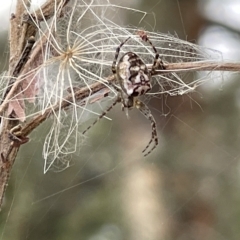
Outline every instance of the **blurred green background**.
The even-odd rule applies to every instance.
[[[159,239],[170,240],[203,240],[240,239],[240,174],[239,99],[240,80],[238,74],[226,76],[220,84],[211,78],[194,93],[182,96],[154,98],[148,103],[157,122],[159,138],[159,147],[149,156],[144,159],[141,153],[150,136],[150,124],[138,111],[131,111],[129,120],[121,111],[119,105],[109,115],[114,121],[101,120],[91,131],[87,140],[78,153],[69,156],[73,163],[69,168],[61,172],[49,172],[44,175],[42,152],[47,122],[31,135],[31,141],[22,148],[12,172],[0,219],[0,239],[16,240],[31,239],[39,240],[44,239],[119,240],[155,240]],[[140,25],[148,30],[176,34],[182,39],[198,43],[198,39],[202,38],[208,27],[221,25],[221,28],[239,38],[239,34],[237,30],[211,19],[203,11],[207,10],[199,5],[214,2],[218,7],[217,1],[167,0],[153,1],[131,1],[131,7],[140,9],[149,13]],[[132,14],[124,17],[124,24],[139,26],[139,20]],[[223,34],[220,40],[225,41],[227,50],[234,47]],[[130,5],[125,1],[111,1],[126,6]],[[2,33],[3,42],[7,42],[6,33]],[[218,46],[216,41],[212,43],[211,47]],[[231,1],[221,1],[229,5]],[[215,11],[216,16],[223,13]],[[5,47],[0,51],[5,53]],[[1,59],[2,64],[7,59]]]

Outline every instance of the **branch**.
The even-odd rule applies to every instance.
[[[72,104],[75,98],[75,102],[81,102],[83,103],[79,105],[85,105],[82,101],[96,93],[100,91],[104,90],[104,94],[101,95],[101,97],[98,97],[97,101],[99,101],[103,98],[106,97],[111,90],[106,85],[106,84],[101,83],[99,79],[97,82],[87,87],[80,88],[80,89],[74,92],[74,96],[70,94],[64,98],[65,99],[52,107],[47,109],[44,114],[40,114],[36,116],[28,123],[23,127],[22,132],[22,136],[26,137],[37,127],[55,112],[60,110],[69,108]],[[155,75],[161,75],[165,73],[172,72],[207,71],[240,71],[240,63],[225,63],[219,64],[221,63],[208,62],[210,63],[202,62],[204,63],[198,62],[193,62],[189,63],[170,63],[165,66],[166,70],[157,70]],[[108,77],[107,76],[106,81],[110,83],[115,80],[114,75],[112,75]],[[149,65],[148,68],[151,69],[152,65]]]
[[[0,208],[1,208],[5,191],[10,174],[13,165],[21,144],[27,142],[27,138],[23,139],[21,135],[15,139],[10,136],[11,129],[15,129],[19,122],[15,117],[8,116],[7,109],[10,99],[13,99],[16,95],[21,85],[21,79],[24,74],[28,72],[30,67],[35,59],[37,58],[37,54],[33,55],[29,60],[25,55],[24,48],[28,39],[32,36],[34,37],[36,33],[36,26],[32,22],[25,19],[26,15],[26,10],[30,8],[31,1],[27,0],[17,0],[16,9],[15,13],[11,15],[10,28],[10,55],[8,75],[9,79],[7,86],[7,90],[2,103],[0,107],[1,123],[0,148]],[[55,14],[61,15],[62,8],[70,0],[60,0],[54,1],[50,0],[45,5],[44,9],[39,10],[40,15],[51,17]],[[44,39],[38,46],[40,46],[33,52],[38,53],[42,50],[42,47],[47,35],[45,35]],[[35,14],[31,19],[37,21],[34,23],[38,23],[39,19],[38,20]]]
[[[170,72],[186,72],[205,71],[235,71],[239,72],[240,70],[240,63],[227,63],[209,62],[203,61],[205,62],[199,62],[171,63],[165,65],[166,69],[166,70],[163,71],[157,70],[156,73],[157,74],[163,73],[167,71]]]

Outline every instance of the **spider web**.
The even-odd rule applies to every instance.
[[[80,134],[83,128],[81,126],[90,118],[96,118],[100,114],[91,109],[91,103],[100,96],[101,92],[92,96],[82,102],[71,102],[72,107],[63,111],[55,111],[54,106],[64,99],[69,93],[73,94],[76,88],[87,87],[98,81],[106,85],[110,92],[108,100],[112,99],[117,95],[108,85],[106,77],[111,75],[111,67],[116,48],[122,41],[131,36],[130,40],[121,48],[121,55],[130,50],[140,56],[146,64],[152,64],[154,56],[151,46],[142,41],[136,33],[138,28],[122,27],[113,20],[118,16],[122,16],[126,12],[133,12],[139,16],[139,22],[147,13],[112,4],[108,1],[73,1],[63,12],[63,16],[59,19],[55,16],[49,20],[44,20],[39,29],[40,37],[47,37],[46,47],[42,50],[42,55],[35,61],[36,67],[32,66],[32,70],[21,78],[25,83],[22,91],[17,98],[21,104],[26,100],[31,103],[35,98],[34,107],[29,107],[25,117],[30,118],[39,113],[44,113],[47,109],[52,108],[54,112],[43,149],[43,155],[45,162],[44,173],[52,168],[58,171],[72,165],[67,160],[69,155],[80,149],[84,142],[84,137]],[[150,39],[159,52],[162,59],[165,63],[171,63],[221,60],[221,55],[216,51],[200,47],[170,35],[151,32],[147,32]],[[171,95],[182,95],[193,91],[207,79],[206,77],[192,81],[188,75],[193,76],[189,73],[180,73],[170,72],[154,77],[153,83],[154,87],[148,97],[166,94]],[[1,83],[5,83],[7,76],[3,76]],[[30,88],[35,90],[28,94],[26,90]],[[2,95],[6,89],[2,87]]]

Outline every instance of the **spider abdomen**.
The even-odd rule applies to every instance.
[[[119,61],[117,61],[121,48],[131,37],[129,37],[121,43],[116,49],[115,56],[112,65],[112,73],[114,74],[115,80],[113,86],[118,93],[117,97],[110,107],[108,107],[83,133],[84,134],[95,124],[102,118],[118,103],[122,102],[122,110],[128,110],[133,108],[137,108],[151,123],[151,128],[152,128],[150,140],[142,152],[143,152],[145,157],[154,150],[158,144],[158,139],[156,127],[156,122],[149,108],[144,103],[139,100],[138,96],[144,95],[147,92],[152,88],[150,81],[151,81],[151,77],[154,73],[157,68],[165,69],[164,63],[162,62],[156,49],[152,43],[148,38],[147,34],[143,31],[139,31],[139,35],[143,41],[147,42],[151,45],[155,55],[154,61],[151,70],[149,71],[146,65],[143,61],[138,55],[133,52],[128,52],[123,55]],[[151,148],[152,142],[153,146]]]
[[[144,94],[149,91],[152,87],[150,83],[150,80],[151,76],[146,66],[141,58],[136,54],[132,52],[127,52],[129,53],[124,54],[120,60],[119,61],[117,67],[117,74],[119,82],[123,91],[129,96],[139,96]]]

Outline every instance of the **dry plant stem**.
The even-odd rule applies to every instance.
[[[18,125],[18,120],[9,120],[6,111],[8,104],[8,100],[12,98],[16,95],[21,82],[21,76],[26,73],[30,66],[32,61],[35,61],[33,56],[27,63],[22,71],[19,77],[19,73],[13,77],[18,77],[14,83],[6,97],[0,107],[1,111],[1,116],[3,116],[1,124],[2,128],[0,138],[0,208],[1,208],[3,200],[4,195],[8,181],[10,173],[21,144],[15,145],[13,141],[9,138],[9,134],[10,130]],[[10,23],[10,56],[9,65],[8,76],[13,76],[14,70],[17,65],[26,42],[29,38],[29,34],[34,35],[36,32],[34,28],[30,23],[26,22],[22,22],[22,18],[27,7],[28,8],[31,1],[27,0],[18,0],[16,6],[16,11],[12,15]],[[50,10],[51,8],[55,10],[58,9],[62,10],[62,8],[69,0],[62,0],[54,1],[50,0],[45,4],[47,13],[40,11],[44,16],[46,15],[50,18],[55,12]],[[57,4],[61,4],[59,9],[59,7]],[[59,10],[59,17],[61,13]],[[55,2],[54,5],[51,3]]]
[[[28,61],[26,63],[21,72],[21,76],[17,78],[11,88],[0,107],[0,115],[3,115],[3,113],[6,109],[8,105],[9,100],[13,98],[17,93],[19,86],[22,80],[21,77],[29,71],[31,63],[35,61],[37,61],[38,56],[41,54],[42,49],[42,45],[43,45],[46,43],[47,39],[47,35],[44,35],[39,41],[38,39],[37,45],[34,50],[29,57]]]
[[[28,9],[29,10],[31,5],[31,1],[27,0],[24,1],[25,5],[24,12],[21,17],[22,32],[20,36],[21,37],[20,42],[22,44],[21,48],[25,47],[27,39],[28,39],[33,36],[34,38],[36,35],[37,31],[37,27],[32,20],[29,15],[27,11]]]
[[[15,14],[12,14],[12,15],[10,23],[10,36],[9,40],[10,44],[10,56],[9,73],[11,73],[11,71],[14,67],[16,62],[19,58],[20,55],[23,48],[23,41],[24,36],[22,36],[22,28],[21,23],[22,19],[22,15],[25,10],[25,6],[27,6],[28,6],[29,2],[28,0],[20,0],[22,1],[17,1]]]
[[[9,81],[7,89],[4,95],[3,99],[6,99],[7,96],[11,89],[13,84],[15,83],[16,79],[20,73],[25,64],[28,60],[29,55],[33,46],[35,42],[35,38],[33,36],[28,39],[28,42],[21,55],[19,60],[16,65],[13,71],[12,76]],[[7,101],[5,100],[5,106],[7,106]],[[3,101],[1,104],[2,105]]]
[[[32,120],[23,127],[22,132],[23,136],[25,137],[29,134],[38,126],[48,118],[52,113],[60,110],[59,107],[60,105],[62,109],[66,109],[72,104],[74,97],[76,102],[82,101],[86,98],[104,89],[106,94],[111,90],[105,86],[107,85],[102,84],[102,83],[98,81],[88,87],[84,87],[75,92],[73,97],[70,93],[62,102],[60,102],[51,108],[47,109],[44,114],[40,114],[32,119]],[[193,62],[191,63],[173,63],[165,65],[166,69],[164,70],[158,70],[155,75],[160,75],[169,71],[169,72],[196,71],[204,70],[207,71],[240,71],[240,63],[221,63],[223,64],[215,63],[205,63]],[[109,83],[114,81],[114,74],[106,79]],[[103,94],[102,97],[108,96]],[[98,97],[98,101],[102,100]],[[151,65],[147,67],[151,68]]]
[[[15,82],[12,86],[9,92],[6,97],[5,97],[3,102],[0,107],[0,115],[3,115],[3,113],[6,109],[8,105],[9,100],[13,98],[16,94],[18,90],[20,82],[21,83],[22,80],[21,77],[22,76],[25,74],[27,74],[30,68],[32,62],[38,61],[38,59],[42,52],[42,45],[43,47],[46,43],[49,35],[49,33],[45,33],[38,41],[34,50],[30,56],[29,59],[23,68],[21,72],[21,76],[19,78],[17,78]],[[45,8],[46,13],[44,12],[41,13],[50,17],[50,13],[54,14],[54,10],[50,10],[55,7],[55,4],[52,3],[55,2],[51,0],[47,2],[46,1]],[[57,1],[61,3],[61,8],[60,8],[62,11],[62,7],[66,5],[66,3],[70,0],[59,0]],[[25,43],[29,36],[27,35],[26,34],[25,39],[22,38]],[[23,31],[27,34],[28,32]]]
[[[236,63],[212,62],[189,62],[185,63],[173,63],[167,64],[165,65],[166,69],[165,71],[157,70],[156,73],[157,74],[163,73],[167,71],[172,72],[184,72],[203,71],[234,71],[239,72],[240,70],[240,63]]]
[[[105,85],[98,82],[97,82],[88,87],[84,87],[75,92],[74,95],[70,94],[62,101],[52,107],[47,109],[44,113],[45,114],[40,114],[35,117],[28,123],[22,128],[22,136],[26,136],[31,133],[34,129],[47,119],[52,113],[60,110],[61,105],[61,109],[65,109],[72,105],[74,98],[75,102],[84,100],[86,98],[96,93],[105,88],[109,91],[111,91]],[[114,81],[114,76],[110,76],[107,80],[110,82]]]
[[[7,184],[12,166],[17,155],[19,148],[12,148],[11,141],[8,134],[10,129],[16,125],[19,121],[13,121],[2,119],[2,130],[0,138],[0,155],[1,153],[0,162],[0,208],[2,205],[3,197]],[[16,6],[16,12],[12,15],[10,23],[10,52],[9,69],[8,73],[10,77],[14,73],[14,69],[21,54],[23,44],[22,40],[24,39],[21,35],[22,28],[21,27],[21,18],[23,13],[25,9],[24,2],[27,5],[28,0],[18,0]],[[7,154],[8,152],[8,159],[2,157]],[[6,113],[4,111],[2,115],[6,117]]]
[[[56,12],[56,8],[61,9],[70,1],[68,0],[58,0],[52,1],[54,0],[49,0],[44,4],[42,6],[40,11],[40,9],[34,12],[34,16],[32,13],[32,16],[33,18],[38,20],[39,21],[47,20],[52,17],[55,12]],[[61,13],[61,11],[57,11],[60,13]],[[58,15],[57,17],[59,17]]]

